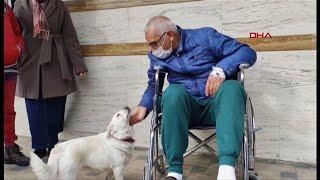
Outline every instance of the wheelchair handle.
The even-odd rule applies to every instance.
[[[154,65],[154,70],[160,70],[160,71],[165,69],[163,66],[159,65]]]
[[[250,66],[250,65],[246,63],[244,64],[240,64],[239,67],[238,78],[237,78],[239,82],[240,82],[243,87],[244,85],[244,80],[245,78],[244,69],[248,69]]]
[[[241,64],[238,66],[240,67],[238,68],[244,70],[242,69],[247,69],[251,66],[248,64]]]

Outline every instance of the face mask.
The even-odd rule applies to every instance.
[[[173,50],[172,47],[172,42],[170,41],[171,42],[171,46],[170,49],[166,50],[163,49],[163,45],[165,40],[164,40],[161,46],[162,47],[157,48],[156,50],[152,51],[152,54],[156,57],[160,59],[164,59],[170,56]]]

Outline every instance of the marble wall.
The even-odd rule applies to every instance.
[[[214,27],[219,31],[233,37],[248,37],[250,32],[268,32],[273,35],[316,34],[316,28],[316,2],[311,0],[270,0],[266,1],[254,0],[245,1],[223,0],[206,0],[200,1],[103,10],[82,12],[75,12],[71,14],[81,44],[91,44],[137,42],[144,42],[143,28],[150,17],[159,14],[166,15],[183,28],[194,28],[206,26]],[[258,52],[258,59],[255,65],[246,71],[247,79],[246,84],[247,90],[252,99],[255,109],[257,126],[264,128],[257,134],[257,157],[311,163],[316,164],[316,107],[315,103],[316,91],[316,51],[278,51],[276,52]],[[66,128],[65,139],[89,135],[104,131],[114,113],[126,105],[133,107],[137,105],[146,86],[147,81],[146,72],[150,62],[146,56],[113,56],[109,57],[85,57],[89,72],[85,78],[78,79],[79,91],[69,96],[67,102],[66,117],[65,124]],[[16,98],[17,124],[17,134],[30,136],[23,99]],[[150,123],[150,115],[146,120],[135,126],[135,132],[136,146],[147,147]],[[200,136],[204,137],[210,132],[197,132]],[[191,140],[190,145],[195,144]]]

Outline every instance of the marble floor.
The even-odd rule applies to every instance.
[[[263,160],[258,159],[256,163],[256,169],[259,174],[261,180],[316,180],[316,167],[303,166],[296,164],[289,163],[283,162],[282,163],[278,162]],[[218,167],[216,160],[211,158],[205,154],[199,154],[195,155],[191,155],[185,159],[184,168],[184,179],[193,180],[212,180],[216,179]],[[143,173],[143,166],[145,163],[147,154],[146,150],[139,149],[135,150],[135,151],[133,160],[129,163],[126,169],[124,180],[138,180],[142,179]],[[12,165],[4,165],[4,180],[29,180],[36,179],[30,167],[19,167]],[[82,180],[100,180],[111,179],[112,174],[111,170],[107,172],[101,172],[87,168],[83,168],[77,176],[77,179]],[[31,149],[30,138],[26,137],[19,137],[18,144],[23,147],[23,151],[26,155]]]

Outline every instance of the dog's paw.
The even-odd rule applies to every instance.
[[[109,180],[114,180],[113,171],[112,170],[108,170],[106,176],[106,178],[104,179]]]

